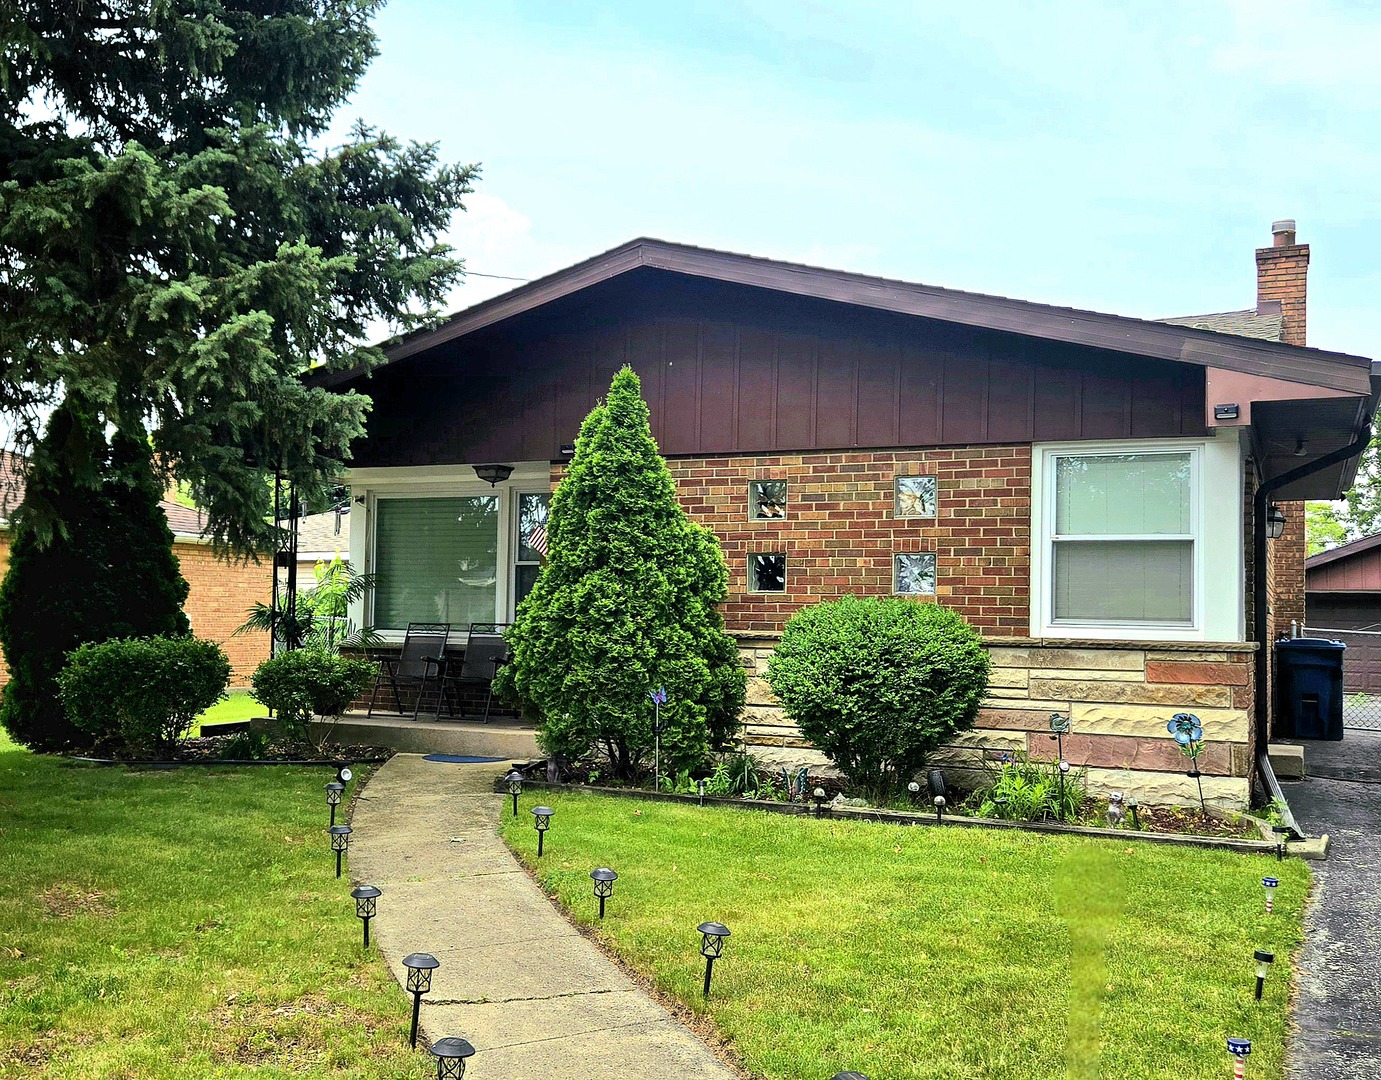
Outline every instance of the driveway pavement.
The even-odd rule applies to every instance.
[[[450,764],[425,761],[420,755],[396,755],[373,776],[354,804],[349,862],[352,880],[382,889],[372,935],[400,983],[406,979],[400,959],[411,952],[430,952],[440,960],[430,995],[422,999],[422,1028],[432,1040],[455,1034],[468,1039],[478,1050],[466,1073],[467,1080],[511,1080],[516,1077],[569,1080],[606,1076],[633,1079],[733,1080],[734,1074],[660,1005],[649,998],[556,911],[496,835],[499,815],[507,800],[491,787],[502,764]]]
[[[1316,893],[1306,920],[1306,941],[1300,962],[1300,982],[1296,1013],[1297,1033],[1291,1043],[1289,1076],[1294,1080],[1340,1080],[1381,1075],[1381,733],[1349,730],[1342,743],[1306,743],[1306,765],[1310,778],[1284,785],[1286,796],[1301,827],[1311,834],[1329,833],[1331,844],[1327,861],[1310,864],[1316,875]]]

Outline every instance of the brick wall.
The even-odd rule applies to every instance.
[[[174,546],[181,572],[191,586],[185,609],[196,637],[216,642],[224,648],[232,666],[231,687],[248,686],[254,670],[269,654],[269,636],[261,633],[233,636],[234,629],[243,623],[251,604],[270,601],[271,564],[267,562],[228,563],[215,558],[210,544],[178,539]]]

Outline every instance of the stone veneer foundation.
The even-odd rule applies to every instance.
[[[1184,758],[1166,727],[1173,713],[1190,710],[1202,720],[1206,740],[1199,761],[1205,797],[1220,807],[1243,808],[1249,799],[1252,644],[1170,644],[1019,639],[996,639],[986,642],[993,664],[987,693],[975,727],[935,753],[931,763],[976,782],[985,766],[1009,752],[1025,752],[1033,758],[1056,759],[1056,743],[1050,735],[1049,716],[1055,710],[1069,715],[1072,733],[1064,738],[1065,756],[1075,767],[1087,766],[1090,790],[1101,795],[1115,789],[1134,794],[1144,803],[1189,805],[1198,801],[1198,790]],[[749,678],[742,739],[747,750],[760,760],[785,767],[828,766],[828,759],[806,740],[771,693],[765,675],[776,637],[739,633],[740,653]]]

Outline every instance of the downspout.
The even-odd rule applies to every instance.
[[[1297,838],[1304,835],[1294,820],[1269,760],[1268,748],[1269,730],[1268,668],[1273,642],[1267,641],[1268,626],[1267,553],[1266,518],[1271,496],[1285,486],[1359,454],[1371,442],[1372,422],[1369,418],[1351,443],[1320,458],[1264,482],[1258,488],[1254,497],[1253,533],[1254,544],[1253,605],[1254,640],[1259,645],[1254,657],[1254,729],[1258,770],[1270,796],[1286,807],[1283,814],[1284,823]]]

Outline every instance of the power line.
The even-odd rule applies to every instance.
[[[479,277],[520,282],[527,282],[531,280],[527,278],[487,273],[465,270],[465,275]]]

